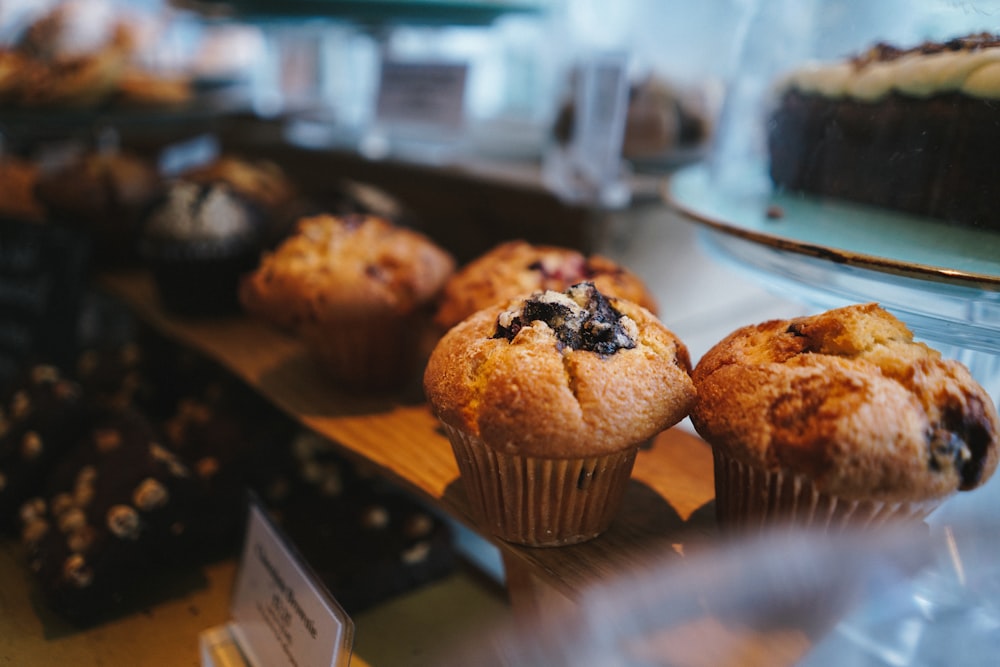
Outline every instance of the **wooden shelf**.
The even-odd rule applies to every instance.
[[[339,391],[310,360],[300,343],[260,322],[241,316],[206,319],[173,318],[160,307],[151,278],[144,271],[101,275],[97,285],[127,305],[136,316],[165,335],[211,357],[301,423],[341,445],[346,456],[373,466],[378,473],[430,502],[474,529],[449,443],[416,390],[382,397],[360,397]],[[711,449],[701,440],[676,427],[659,435],[648,448],[640,450],[622,508],[609,531],[597,539],[576,546],[547,549],[524,548],[497,541],[507,567],[512,600],[533,604],[546,597],[545,588],[571,599],[592,581],[613,576],[631,563],[641,563],[652,551],[661,555],[692,539],[702,538],[714,532],[712,465]]]

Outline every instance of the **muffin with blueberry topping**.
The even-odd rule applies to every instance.
[[[906,325],[874,303],[843,307],[812,316],[747,325],[731,333],[703,356],[692,374],[699,396],[690,418],[699,434],[712,445],[715,459],[716,513],[722,526],[740,529],[785,522],[837,529],[845,525],[879,525],[890,520],[921,519],[952,494],[981,486],[997,468],[1000,424],[993,401],[960,362],[944,359],[939,352],[915,340]]]
[[[581,283],[563,292],[538,292],[481,310],[451,329],[434,348],[426,368],[423,385],[433,412],[441,422],[452,445],[474,518],[488,531],[505,540],[531,546],[552,546],[576,543],[596,537],[609,526],[619,506],[640,444],[685,417],[695,397],[688,352],[684,344],[645,308],[633,302],[603,295],[592,283]]]
[[[576,250],[552,245],[534,245],[521,240],[513,240],[499,245],[467,264],[454,274],[445,285],[435,317],[438,326],[448,329],[475,312],[499,302],[536,291],[549,290],[562,291],[575,284],[584,281],[592,282],[603,294],[630,300],[657,314],[656,300],[638,276],[610,259],[597,255],[587,256]]]

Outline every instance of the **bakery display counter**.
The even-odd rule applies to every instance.
[[[305,426],[339,444],[345,454],[460,521],[472,526],[466,499],[458,483],[458,469],[448,442],[415,387],[387,396],[360,396],[338,391],[309,358],[298,341],[245,316],[207,319],[184,319],[171,316],[160,308],[151,278],[141,271],[101,275],[99,286],[128,305],[137,316],[166,335],[214,359]],[[639,452],[624,504],[609,532],[585,544],[555,549],[529,549],[498,542],[506,566],[509,592],[516,610],[573,598],[593,582],[610,577],[654,553],[674,552],[675,545],[709,536],[714,529],[711,502],[713,498],[712,455],[706,443],[677,427],[661,434]]]
[[[197,569],[173,573],[149,586],[149,600],[138,600],[132,613],[122,614],[93,627],[81,628],[70,624],[50,612],[36,595],[31,580],[23,575],[23,551],[17,543],[4,542],[0,544],[0,663],[15,665],[76,665],[80,667],[147,667],[199,665],[199,634],[229,621],[230,601],[238,563],[233,559],[225,559]],[[478,630],[504,621],[510,612],[502,597],[473,572],[461,571],[360,613],[354,619],[358,628],[351,665],[361,667],[411,664],[415,656],[427,655]]]

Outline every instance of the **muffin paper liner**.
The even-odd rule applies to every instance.
[[[942,503],[943,497],[922,501],[907,501],[890,502],[875,500],[850,500],[820,491],[807,477],[786,472],[763,469],[732,458],[718,448],[713,447],[716,499],[716,516],[721,528],[728,530],[754,531],[776,525],[792,523],[799,526],[836,531],[847,527],[856,528],[877,527],[889,522],[921,520]]]
[[[307,349],[333,379],[343,387],[366,390],[397,389],[409,380],[418,352],[419,337],[415,332],[420,323],[415,316],[387,316],[362,320],[338,322],[333,326],[314,325],[303,329],[302,338]]]
[[[608,528],[619,508],[633,468],[637,449],[632,448],[609,455],[574,459],[550,459],[506,454],[495,450],[477,437],[443,424],[456,458],[474,519],[482,529],[506,541],[533,547],[561,546],[582,542],[596,537]]]

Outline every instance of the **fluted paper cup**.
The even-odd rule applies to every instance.
[[[785,471],[764,469],[733,458],[717,447],[713,447],[716,498],[715,503],[717,521],[722,529],[738,531],[752,531],[783,524],[835,531],[847,528],[876,527],[892,521],[908,521],[921,520],[941,504],[943,498],[920,501],[887,502],[875,499],[847,499],[821,491],[806,477]]]
[[[568,459],[550,459],[506,454],[495,450],[477,437],[445,424],[444,428],[451,443],[474,518],[482,529],[506,541],[530,547],[548,547],[575,544],[595,538],[608,528],[620,506],[634,464],[637,447],[604,456]]]

